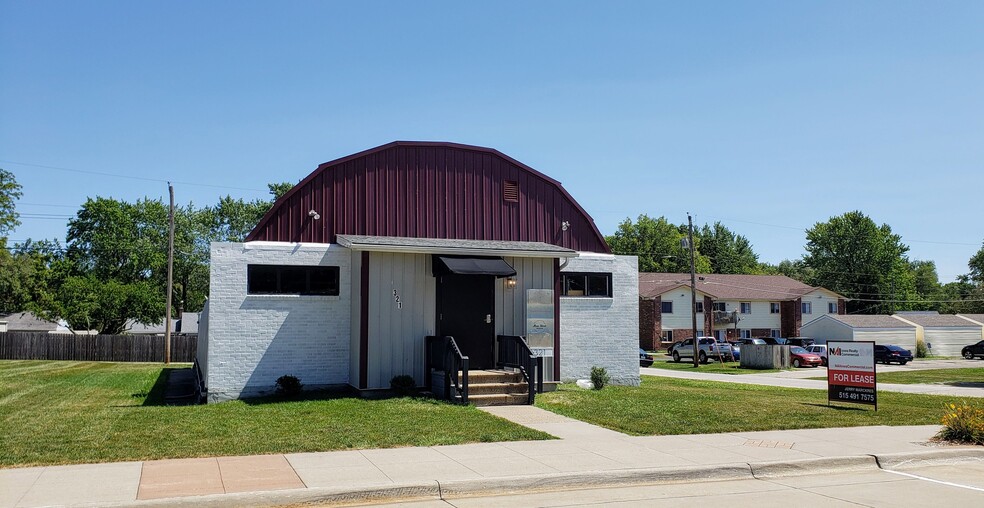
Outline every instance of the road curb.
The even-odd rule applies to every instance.
[[[984,446],[953,448],[915,452],[879,454],[872,455],[877,461],[880,468],[894,470],[939,465],[950,465],[963,462],[984,462]]]
[[[869,469],[873,470],[878,469],[878,463],[873,455],[860,455],[856,456],[826,457],[821,458],[784,461],[749,463],[754,478],[774,478],[815,474],[827,474],[835,472],[845,472]]]

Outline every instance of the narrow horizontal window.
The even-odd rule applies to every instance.
[[[280,294],[287,295],[326,295],[335,296],[339,295],[339,267],[335,266],[264,265],[247,265],[247,293],[259,295],[265,294],[270,295]]]
[[[611,273],[562,273],[562,296],[580,296],[603,297],[612,297]]]

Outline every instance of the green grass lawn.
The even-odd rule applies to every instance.
[[[546,434],[517,425],[470,407],[457,406],[426,399],[400,398],[377,400],[315,394],[304,400],[288,401],[273,399],[228,402],[196,406],[160,406],[163,368],[158,364],[33,361],[0,361],[0,466],[19,466],[232,455],[258,454],[433,445],[551,438]]]
[[[780,369],[742,369],[738,362],[722,362],[712,361],[706,364],[700,364],[698,368],[694,369],[692,360],[682,360],[678,363],[664,358],[657,357],[651,367],[669,370],[686,370],[704,372],[727,374],[755,374],[780,372]]]
[[[764,430],[883,425],[906,425],[939,424],[945,403],[960,401],[949,397],[879,392],[877,413],[872,406],[838,404],[828,407],[826,391],[798,389],[642,376],[641,387],[607,386],[601,391],[579,389],[570,385],[563,385],[555,392],[538,395],[536,405],[554,412],[617,431],[635,435],[669,435]]]

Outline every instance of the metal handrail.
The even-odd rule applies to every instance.
[[[433,368],[444,372],[444,392],[446,400],[453,402],[459,396],[462,404],[468,404],[469,366],[469,357],[462,354],[453,337],[449,336],[437,337],[428,335],[425,339],[427,344],[429,370]]]
[[[534,404],[535,394],[543,392],[543,357],[535,356],[523,337],[519,336],[498,335],[496,339],[497,346],[496,365],[500,369],[506,367],[519,369],[528,385],[528,404]]]

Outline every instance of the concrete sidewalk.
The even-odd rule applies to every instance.
[[[688,379],[783,387],[827,390],[827,380],[802,379],[806,377],[826,377],[826,368],[816,368],[758,374],[725,374],[702,371],[698,368],[693,370],[672,370],[657,368],[640,368],[641,375]],[[944,395],[958,397],[984,397],[984,388],[968,387],[959,387],[946,385],[926,384],[899,384],[877,383],[878,391],[933,395]]]
[[[865,469],[919,459],[956,459],[984,461],[984,447],[939,447],[927,442],[938,431],[938,426],[871,427],[648,437],[628,436],[529,406],[488,407],[487,412],[557,436],[558,440],[254,456],[169,460],[0,470],[0,507],[115,505],[156,506],[200,505],[211,506],[262,506],[319,501],[364,501],[407,498],[436,498],[493,492],[529,492],[549,489],[727,479]]]

